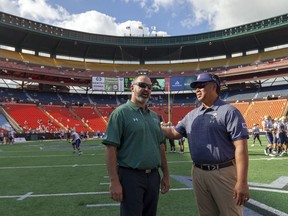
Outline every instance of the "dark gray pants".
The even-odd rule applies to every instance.
[[[120,180],[123,190],[123,200],[120,206],[120,216],[156,216],[158,200],[159,196],[160,184],[160,175],[158,170],[154,170],[150,173],[145,173],[145,171],[119,167],[118,171]]]

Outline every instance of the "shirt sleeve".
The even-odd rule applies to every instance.
[[[109,119],[107,127],[105,136],[103,140],[102,139],[102,144],[107,145],[121,146],[120,145],[120,143],[123,130],[123,121],[121,113],[117,112],[112,112]]]

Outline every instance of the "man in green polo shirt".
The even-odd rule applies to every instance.
[[[164,193],[168,192],[170,187],[169,174],[165,152],[165,147],[163,143],[165,138],[160,126],[160,121],[158,115],[153,111],[148,109],[147,103],[151,94],[152,86],[150,78],[145,75],[141,75],[135,78],[130,88],[132,93],[131,100],[117,108],[110,116],[106,132],[106,136],[101,143],[106,144],[106,160],[107,168],[110,179],[110,195],[113,200],[121,202],[120,211],[120,216],[156,216],[160,187],[161,181],[161,192]],[[161,168],[163,175],[162,180],[157,168]]]

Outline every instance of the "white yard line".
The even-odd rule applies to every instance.
[[[106,204],[87,204],[86,207],[101,207],[116,206],[120,206],[120,204],[118,203],[110,203]]]
[[[34,193],[32,192],[28,192],[28,193],[22,196],[17,199],[19,201],[21,201],[25,199]]]
[[[42,168],[40,169],[45,168],[60,168],[75,167],[79,166],[80,167],[97,166],[106,166],[106,164],[84,164],[80,165],[74,164],[72,165],[61,165],[39,166],[30,166],[8,167],[0,167],[0,170],[9,169],[37,169]]]
[[[21,197],[27,198],[44,197],[51,197],[68,196],[85,195],[93,195],[106,194],[110,193],[105,191],[106,192],[84,192],[72,193],[68,193],[52,194],[30,194],[31,192],[28,193],[25,195],[17,195],[5,196],[0,196],[0,199],[17,198],[18,201]],[[27,196],[26,195],[29,194]]]
[[[288,216],[288,214],[284,212],[283,212],[271,207],[257,201],[252,199],[248,199],[250,200],[248,202],[253,205],[265,210],[274,214],[278,216]]]
[[[251,190],[264,191],[268,192],[283,193],[287,193],[288,195],[288,191],[286,190],[277,189],[273,189],[258,187],[253,187],[249,186],[250,191]]]

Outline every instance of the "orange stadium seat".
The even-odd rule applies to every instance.
[[[252,128],[252,127],[254,123],[259,123],[257,124],[261,125],[261,123],[264,119],[262,118],[266,115],[270,115],[273,119],[279,117],[283,115],[285,110],[286,110],[287,104],[287,99],[283,99],[281,100],[276,100],[258,101],[252,102],[244,115],[244,117],[248,126],[248,128]]]
[[[81,107],[73,106],[72,108],[75,112],[83,121],[87,123],[94,132],[98,131],[105,132],[106,130],[107,121],[108,115],[102,116],[101,113],[97,112],[97,110],[93,107]]]
[[[69,109],[63,106],[49,106],[49,105],[44,107],[45,110],[65,127],[65,129],[71,128],[75,128],[77,132],[82,131],[87,131],[88,129],[78,116],[74,115],[73,113],[69,111]]]
[[[50,118],[43,112],[34,104],[4,104],[3,107],[8,114],[17,122],[24,131],[25,132],[33,131],[36,132],[42,131],[43,132],[50,132],[54,133],[55,131],[59,131],[60,126],[59,126]]]
[[[241,102],[237,103],[231,103],[231,105],[232,105],[238,109],[241,113],[243,116],[244,116],[249,106],[249,102]]]

